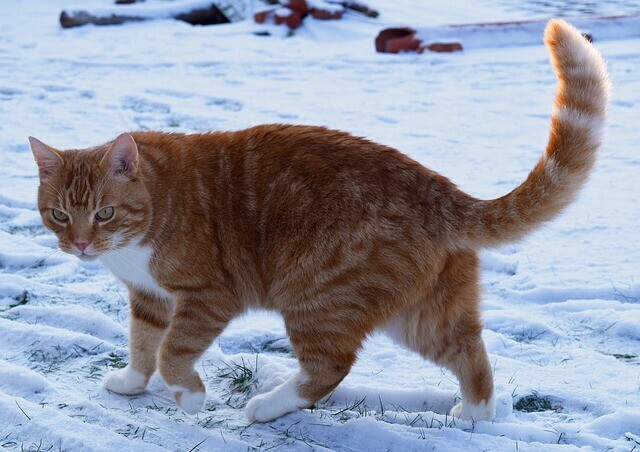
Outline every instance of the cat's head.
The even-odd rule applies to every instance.
[[[102,254],[124,246],[135,238],[141,238],[148,230],[151,214],[151,202],[149,193],[144,184],[140,169],[137,145],[130,134],[122,134],[115,140],[104,145],[83,150],[59,151],[32,137],[28,138],[39,170],[40,184],[38,192],[38,207],[44,225],[57,236],[60,249],[83,260],[94,260]]]

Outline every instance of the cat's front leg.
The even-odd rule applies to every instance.
[[[192,293],[187,297],[177,299],[176,311],[168,331],[162,342],[159,357],[159,371],[171,391],[176,402],[186,414],[196,414],[204,405],[206,394],[204,385],[198,373],[194,367],[195,363],[227,325],[237,312],[233,298],[230,294],[219,291],[207,291],[196,295]]]
[[[157,353],[165,333],[169,325],[173,309],[173,302],[134,288],[129,288],[129,299],[131,316],[130,327],[130,363],[124,368],[113,371],[106,375],[103,381],[104,388],[117,393],[130,395],[138,394],[144,391],[151,376],[157,368]]]

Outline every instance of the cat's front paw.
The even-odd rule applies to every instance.
[[[180,408],[187,414],[192,415],[198,413],[204,406],[206,398],[206,391],[191,391],[188,389],[177,385],[173,385],[168,387],[172,392],[174,399]]]
[[[128,395],[133,395],[142,393],[145,390],[148,380],[146,376],[127,365],[125,368],[112,371],[107,374],[103,380],[103,386],[108,390],[119,394]]]

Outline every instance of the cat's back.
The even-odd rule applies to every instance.
[[[263,162],[280,167],[303,166],[317,170],[335,171],[340,169],[369,170],[376,168],[411,167],[417,170],[422,167],[416,162],[393,148],[385,146],[346,132],[318,126],[271,124],[253,127],[235,133],[234,139],[246,143],[244,147],[248,152],[255,153]]]
[[[163,188],[173,184],[186,194],[205,191],[218,197],[227,195],[230,204],[252,210],[269,203],[272,210],[284,210],[289,216],[302,215],[310,208],[321,214],[327,210],[335,215],[348,209],[355,210],[407,212],[417,209],[431,210],[433,194],[455,192],[456,188],[448,179],[426,168],[397,150],[348,133],[317,126],[270,124],[261,125],[238,131],[189,134],[154,132],[138,132],[133,135],[140,148],[141,155],[153,169],[154,179],[162,181]]]
[[[304,164],[304,166],[327,170],[342,168],[364,169],[381,168],[411,168],[419,171],[424,168],[409,157],[394,149],[348,133],[319,126],[276,124],[267,124],[236,131],[225,131],[194,134],[172,133],[152,131],[137,132],[131,133],[145,158],[170,160],[174,157],[213,164],[221,158],[225,158],[242,160],[251,158],[278,169]]]
[[[288,187],[288,193],[305,192],[321,204],[328,202],[338,202],[342,196],[351,201],[363,201],[375,204],[388,204],[393,201],[426,206],[428,202],[429,192],[435,190],[442,192],[455,191],[455,186],[448,179],[429,169],[397,150],[345,132],[314,126],[286,125],[263,125],[239,132],[235,139],[243,143],[245,159],[252,160],[262,183],[273,188],[280,182]]]

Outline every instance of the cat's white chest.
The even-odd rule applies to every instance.
[[[101,263],[120,279],[137,288],[164,298],[171,298],[170,294],[158,284],[151,274],[149,265],[152,258],[152,248],[145,246],[140,246],[137,242],[133,242],[124,247],[107,253],[100,257]]]

